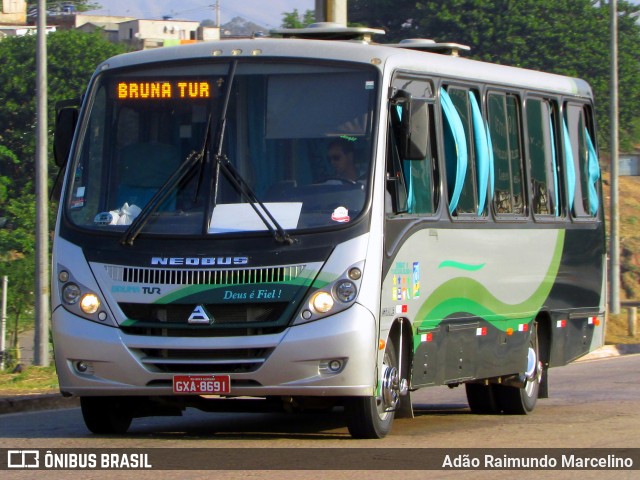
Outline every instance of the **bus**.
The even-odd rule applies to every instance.
[[[128,53],[108,59],[97,68],[80,103],[58,108],[54,146],[56,162],[65,170],[52,257],[52,336],[61,393],[80,398],[83,419],[91,433],[126,433],[134,417],[181,414],[187,407],[210,411],[332,411],[343,416],[352,438],[382,438],[390,432],[395,417],[412,417],[411,393],[426,386],[464,386],[471,412],[483,414],[528,414],[548,392],[548,369],[566,364],[603,345],[605,310],[605,239],[592,90],[584,80],[465,59],[462,45],[415,39],[387,45],[369,41],[379,30],[320,24],[300,30],[281,30],[278,37],[232,39]]]

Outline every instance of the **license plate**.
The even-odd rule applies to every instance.
[[[173,392],[177,394],[193,394],[198,395],[207,394],[211,395],[220,394],[226,394],[230,393],[230,377],[227,375],[175,375],[173,378]]]

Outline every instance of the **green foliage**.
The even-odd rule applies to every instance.
[[[23,329],[24,323],[31,320],[34,301],[35,257],[35,214],[36,204],[34,190],[35,165],[34,158],[35,147],[36,55],[36,36],[7,37],[0,42],[0,134],[0,217],[7,220],[0,228],[0,274],[9,276],[8,303],[8,330],[13,333]],[[50,132],[53,127],[56,103],[61,100],[80,97],[97,65],[109,57],[124,51],[124,47],[108,42],[99,33],[89,34],[77,31],[60,31],[47,35],[48,85],[48,123]],[[51,226],[55,212],[52,206],[49,213]],[[51,168],[51,178],[57,173],[55,168]]]
[[[4,106],[0,111],[0,145],[12,152],[19,161],[6,162],[0,151],[0,173],[15,179],[13,190],[17,192],[23,191],[24,185],[34,179],[35,126],[36,36],[8,37],[0,42],[0,104]],[[80,97],[97,64],[109,57],[124,51],[124,47],[108,42],[99,33],[91,34],[71,30],[52,33],[47,36],[48,78],[48,124],[52,126],[55,113],[55,104],[61,100]]]
[[[302,28],[314,23],[315,19],[314,15],[314,11],[310,10],[305,11],[304,15],[300,14],[296,8],[291,12],[284,12],[281,28]]]
[[[77,12],[81,12],[93,10],[101,8],[101,4],[92,2],[89,0],[67,0],[63,1],[55,0],[47,0],[46,2],[47,10],[51,12],[57,11],[61,11],[63,7],[73,3]],[[27,7],[29,10],[35,8],[37,5],[37,0],[27,0]]]
[[[589,0],[442,0],[437,2],[398,0],[351,0],[348,5],[350,20],[371,26],[384,28],[388,33],[380,41],[394,43],[405,38],[428,38],[465,44],[472,47],[470,58],[583,78],[592,85],[596,99],[600,146],[605,148],[609,139],[610,16],[609,3]],[[620,0],[618,4],[619,50],[619,106],[620,144],[628,147],[640,141],[634,121],[640,108],[640,26],[636,23],[639,6]]]

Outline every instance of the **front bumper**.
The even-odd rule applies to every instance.
[[[128,335],[119,329],[102,325],[80,318],[60,307],[55,310],[51,318],[57,370],[61,392],[79,396],[144,395],[155,396],[173,395],[172,384],[173,373],[160,370],[141,353],[152,351],[192,351],[222,353],[240,349],[268,351],[269,355],[259,367],[253,371],[240,373],[224,372],[224,364],[214,365],[215,360],[210,360],[217,374],[230,374],[232,396],[366,396],[374,394],[377,351],[377,329],[372,312],[358,304],[333,316],[309,323],[291,327],[279,334],[236,337],[203,337],[195,338]],[[343,368],[336,373],[320,367],[333,359],[343,360]],[[202,370],[188,372],[189,364],[181,364],[181,373],[205,374]],[[81,361],[88,367],[83,373],[76,366]]]

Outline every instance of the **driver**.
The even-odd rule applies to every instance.
[[[353,142],[350,141],[344,138],[337,138],[329,144],[328,156],[331,163],[335,170],[337,178],[344,179],[354,182],[358,180],[359,176],[355,165],[354,156],[354,151]]]

